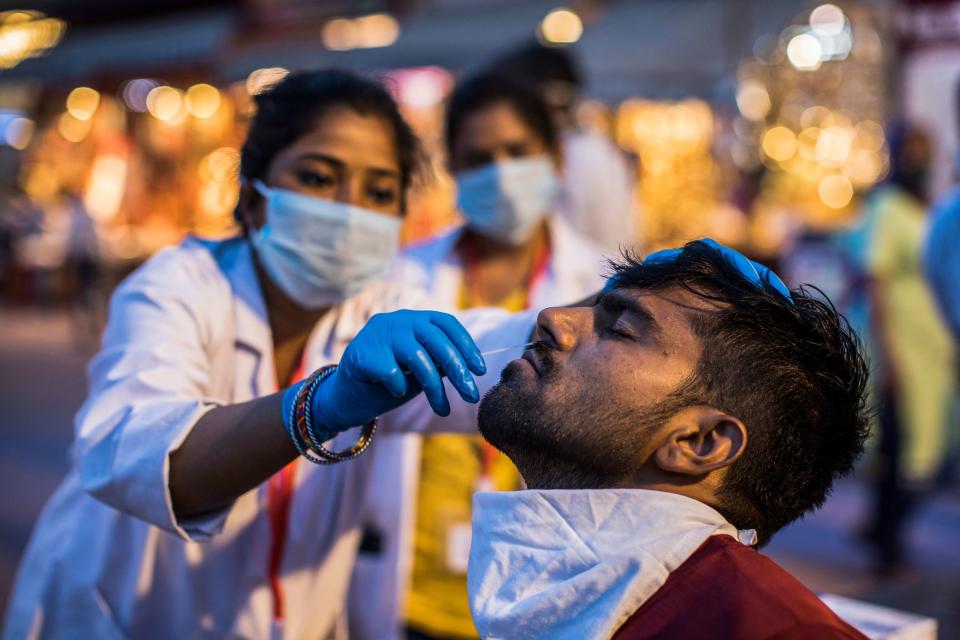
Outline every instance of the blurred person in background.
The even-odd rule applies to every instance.
[[[562,194],[558,210],[577,230],[611,252],[641,243],[633,199],[635,176],[626,153],[605,136],[580,127],[576,117],[576,110],[582,95],[584,83],[582,74],[569,50],[561,47],[549,47],[533,42],[497,58],[488,66],[487,71],[512,77],[519,82],[533,85],[548,105],[560,136],[564,159]]]
[[[537,93],[508,77],[486,74],[464,80],[452,93],[446,112],[445,142],[449,168],[456,182],[458,208],[465,221],[462,225],[405,250],[390,271],[390,277],[429,292],[431,307],[447,311],[495,306],[514,311],[574,302],[601,288],[604,266],[601,250],[579,234],[556,211],[563,162],[561,145],[547,106]],[[476,490],[514,490],[520,488],[520,478],[512,463],[477,436],[441,434],[423,437],[394,435],[374,453],[376,480],[368,517],[367,547],[362,545],[351,595],[351,637],[378,639],[397,637],[406,622],[408,638],[476,638],[467,600],[466,569],[470,545],[471,500]],[[380,594],[376,601],[395,600],[390,607],[369,616],[372,593]]]
[[[938,304],[956,342],[960,343],[960,186],[955,185],[939,198],[932,209],[924,249],[924,261],[925,271]],[[954,156],[954,175],[956,181],[960,181],[960,148]],[[956,111],[958,118],[958,131],[960,131],[960,82],[956,88]]]
[[[74,340],[81,349],[96,345],[99,331],[103,329],[100,317],[105,301],[98,300],[98,284],[103,270],[98,230],[80,195],[72,190],[63,187],[58,197],[49,208],[58,212],[54,215],[66,220],[66,249],[63,267],[70,294]]]
[[[240,155],[241,186],[236,214],[244,233],[219,243],[191,238],[156,255],[116,289],[101,349],[89,366],[89,396],[77,416],[72,469],[43,510],[22,561],[5,622],[3,638],[185,638],[190,637],[327,638],[336,636],[359,539],[359,514],[372,457],[358,457],[376,429],[376,417],[386,413],[383,429],[439,429],[445,424],[474,429],[475,404],[483,390],[472,377],[486,369],[478,348],[455,317],[428,311],[381,312],[420,305],[424,298],[379,280],[396,247],[408,189],[417,165],[417,141],[381,85],[347,73],[324,71],[292,74],[256,97],[257,111]],[[476,310],[472,330],[481,345],[486,336],[498,345],[526,342],[533,324],[529,315],[512,316],[501,310]],[[356,438],[345,431],[363,425],[361,440],[341,454]],[[442,377],[457,391],[445,392]],[[452,414],[453,423],[434,416]]]
[[[960,186],[955,185],[939,198],[932,208],[924,246],[924,271],[941,313],[953,337],[955,350],[960,349]],[[960,430],[955,423],[948,449],[948,477],[960,480]],[[954,180],[960,182],[960,148],[954,155]],[[960,81],[956,88],[956,113],[958,117],[958,131],[960,131]],[[960,409],[955,403],[955,412]],[[960,358],[956,361],[960,368]]]
[[[42,212],[23,192],[19,184],[13,183],[3,204],[3,210],[0,216],[0,282],[2,282],[2,292],[9,301],[19,301],[24,295],[24,269],[19,258],[18,246],[22,238],[42,232]]]
[[[904,539],[909,518],[923,494],[929,490],[943,463],[956,387],[954,347],[921,270],[921,253],[927,214],[927,178],[932,155],[930,138],[923,128],[899,121],[888,130],[891,164],[889,179],[868,198],[866,259],[871,299],[872,341],[878,391],[880,437],[878,449],[880,466],[876,484],[872,518],[862,534],[876,547],[878,569],[882,574],[896,571],[906,559]]]

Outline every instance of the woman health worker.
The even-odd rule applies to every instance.
[[[345,430],[361,424],[368,439],[377,417],[425,391],[430,408],[419,398],[384,419],[383,429],[439,429],[431,409],[458,418],[447,425],[473,425],[468,404],[443,391],[442,374],[464,400],[476,402],[481,392],[472,376],[484,370],[483,359],[469,335],[454,317],[425,310],[375,314],[420,302],[376,281],[395,248],[406,190],[414,167],[415,140],[387,93],[374,83],[341,72],[294,73],[257,98],[257,112],[241,154],[242,189],[237,213],[247,233],[219,244],[192,240],[158,254],[120,286],[114,297],[102,348],[89,367],[90,393],[77,418],[73,469],[43,511],[23,560],[5,626],[4,637],[173,638],[323,638],[335,636],[358,543],[359,498],[367,483],[371,457],[321,467],[299,459],[297,452],[330,463],[357,438]],[[483,310],[469,321],[474,336],[504,345],[522,343],[533,325],[530,319]],[[306,382],[283,388],[314,370]],[[317,369],[339,361],[338,369]]]
[[[448,164],[456,182],[457,204],[465,223],[402,252],[388,273],[429,292],[433,307],[450,312],[475,307],[501,307],[513,312],[575,302],[600,289],[604,264],[600,249],[575,231],[556,211],[561,182],[562,162],[559,139],[545,101],[531,89],[503,76],[483,74],[465,80],[455,88],[447,106],[445,135]],[[379,544],[362,546],[351,588],[351,638],[384,640],[404,633],[411,638],[476,638],[466,592],[466,567],[469,550],[472,494],[478,489],[514,490],[520,488],[520,476],[510,461],[475,435],[438,434],[419,437],[396,433],[381,440],[373,454],[377,460],[365,518],[366,538]],[[364,615],[373,602],[379,615]]]

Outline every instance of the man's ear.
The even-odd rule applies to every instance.
[[[236,211],[238,221],[243,226],[249,229],[258,229],[264,225],[266,221],[264,199],[248,180],[241,180]]]
[[[706,406],[687,407],[671,419],[666,434],[666,438],[652,456],[656,464],[663,472],[691,475],[700,475],[732,465],[743,453],[747,444],[747,429],[741,420],[714,408]]]

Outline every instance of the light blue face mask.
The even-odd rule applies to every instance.
[[[508,244],[518,245],[528,239],[536,227],[554,205],[559,189],[559,181],[551,158],[545,154],[531,158],[521,158],[492,163],[480,168],[459,173],[456,177],[458,208],[466,218],[468,226],[482,234]]]
[[[271,279],[290,298],[306,308],[317,308],[338,303],[362,290],[366,285],[382,276],[387,264],[397,252],[401,219],[362,208],[267,186],[257,179],[252,185],[266,199],[266,225],[251,233],[252,243],[261,264]]]

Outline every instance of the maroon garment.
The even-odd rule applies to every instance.
[[[749,640],[769,639],[866,639],[863,635],[844,622],[803,585],[771,560],[726,534],[709,537],[680,567],[670,574],[663,586],[635,612],[613,636],[614,640],[638,640],[652,638],[697,638]]]

